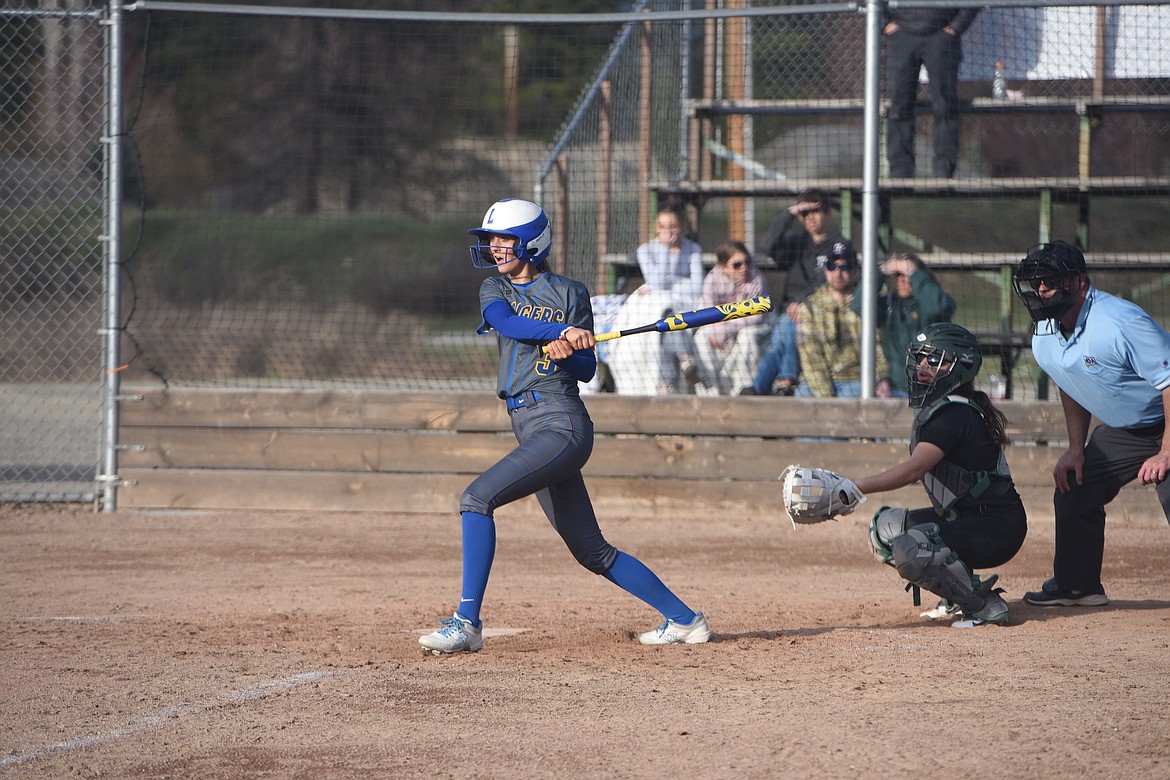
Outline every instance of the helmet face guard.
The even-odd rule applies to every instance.
[[[1063,241],[1037,245],[1031,249],[1020,263],[1013,276],[1013,286],[1017,295],[1027,308],[1034,324],[1038,324],[1048,320],[1060,320],[1077,301],[1078,276],[1086,275],[1086,266],[1083,254],[1079,249]],[[1041,295],[1041,286],[1050,291],[1047,296]]]
[[[499,245],[491,247],[492,234],[476,234],[477,243],[469,246],[470,253],[473,266],[480,269],[493,269],[519,258],[516,247],[508,248]],[[506,261],[498,263],[495,258],[497,254],[505,250],[512,256]],[[498,233],[497,235],[508,236],[514,239],[517,247],[520,242],[517,236],[506,233]]]
[[[468,230],[469,234],[475,236],[477,242],[469,247],[472,263],[475,267],[493,269],[499,266],[490,247],[492,235],[505,236],[516,240],[512,251],[516,258],[535,265],[546,262],[551,248],[551,224],[545,211],[538,205],[529,201],[517,199],[504,199],[493,204],[485,214],[481,227]]]
[[[960,387],[973,381],[981,368],[982,358],[977,339],[968,330],[952,323],[936,323],[918,334],[908,347],[905,366],[909,392],[909,407],[916,408],[927,406]]]

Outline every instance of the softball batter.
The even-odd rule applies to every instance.
[[[496,546],[495,509],[534,493],[550,522],[582,567],[601,575],[659,611],[666,620],[657,628],[637,636],[641,644],[706,643],[711,635],[704,615],[688,608],[644,563],[608,544],[600,529],[581,474],[593,446],[593,424],[579,395],[577,383],[588,381],[596,371],[592,312],[587,288],[581,283],[553,273],[546,264],[551,245],[551,227],[545,211],[535,203],[508,198],[490,206],[480,227],[467,231],[478,240],[469,250],[475,267],[496,269],[500,274],[484,280],[479,293],[483,322],[478,333],[496,332],[500,356],[496,393],[505,401],[518,447],[472,482],[461,498],[463,569],[462,592],[457,611],[436,631],[419,639],[424,651],[435,655],[479,651],[483,645],[480,613]]]

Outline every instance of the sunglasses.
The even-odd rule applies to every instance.
[[[737,261],[729,262],[728,266],[732,269],[738,270],[747,267],[747,261],[741,261]]]
[[[850,271],[854,268],[853,264],[847,261],[833,262],[835,261],[830,261],[825,264],[825,269],[829,271],[835,271],[839,270],[846,271]]]
[[[915,365],[919,365],[925,360],[926,364],[933,368],[938,368],[945,362],[947,362],[944,354],[939,352],[918,352],[912,354],[912,359]]]
[[[1028,283],[1032,290],[1037,291],[1043,286],[1051,290],[1061,287],[1064,275],[1054,275],[1029,279]]]

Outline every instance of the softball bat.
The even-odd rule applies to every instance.
[[[649,332],[667,332],[695,328],[719,322],[764,314],[772,310],[770,296],[760,296],[752,299],[723,304],[675,314],[646,325],[629,329],[598,334],[594,337],[597,343],[635,334]]]

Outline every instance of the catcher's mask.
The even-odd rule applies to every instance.
[[[981,352],[976,337],[963,327],[952,323],[937,323],[929,326],[913,339],[907,350],[906,365],[909,393],[909,406],[914,409],[926,406],[965,384],[973,381],[980,369],[982,362]]]
[[[552,233],[550,222],[546,212],[536,203],[519,199],[504,199],[493,204],[485,214],[481,227],[469,229],[468,233],[476,237],[477,243],[469,247],[473,265],[478,268],[496,268],[497,264],[490,248],[491,239],[493,235],[515,239],[514,253],[516,258],[535,265],[546,261],[550,253]]]
[[[1062,240],[1033,246],[1021,262],[1013,275],[1013,284],[1016,294],[1026,306],[1035,325],[1048,320],[1059,320],[1076,302],[1078,277],[1087,275],[1085,258],[1080,249]],[[1046,291],[1048,295],[1041,294],[1041,287]]]

